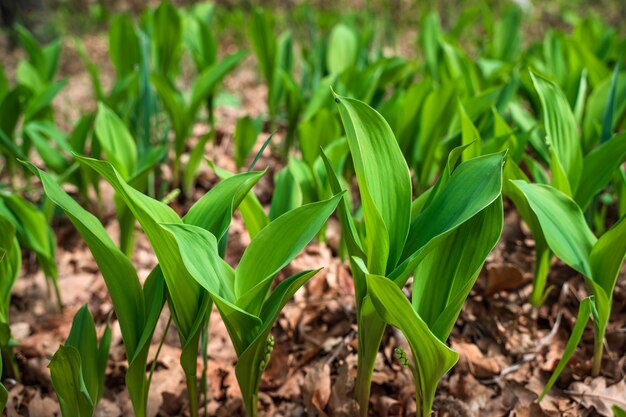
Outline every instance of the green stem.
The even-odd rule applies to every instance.
[[[247,414],[248,417],[258,417],[259,412],[258,409],[258,391],[257,391],[246,401],[245,402],[245,406]]]
[[[603,343],[604,337],[596,334],[594,341],[594,353],[592,367],[592,376],[595,377],[599,375],[601,368],[603,352]]]
[[[195,376],[187,376],[186,379],[188,394],[189,407],[190,417],[199,417],[198,403],[197,394],[197,389],[196,385],[197,381],[197,377]]]
[[[546,248],[541,249],[537,248],[535,252],[536,255],[535,268],[532,293],[530,299],[531,304],[535,307],[540,307],[544,302],[549,293],[545,291],[552,255],[550,250]]]
[[[358,327],[359,351],[358,349],[357,373],[355,385],[355,398],[360,408],[360,417],[367,417],[368,413],[372,375],[374,370],[377,354],[384,334],[385,324],[379,317],[368,316],[367,318],[364,317],[359,320]]]
[[[9,374],[12,378],[13,377],[16,381],[21,382],[21,376],[14,353],[13,348],[8,347],[2,349],[2,358],[5,363],[5,370],[6,368],[10,369]]]

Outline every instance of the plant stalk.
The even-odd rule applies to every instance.
[[[197,378],[194,374],[194,376],[187,376],[186,381],[188,394],[189,408],[190,417],[199,417],[197,390],[196,383],[197,385]]]
[[[603,337],[596,335],[594,342],[594,353],[592,365],[592,376],[597,377],[600,373],[602,361],[603,351],[604,346],[603,343]]]
[[[360,408],[360,417],[367,417],[368,413],[370,394],[372,376],[374,369],[377,355],[384,335],[385,324],[379,317],[368,316],[367,318],[361,317],[358,324],[358,336],[359,344],[357,368],[357,374],[355,384],[355,398]]]
[[[258,404],[258,391],[256,391],[247,401],[243,401],[246,409],[246,413],[248,417],[258,417],[259,413]]]

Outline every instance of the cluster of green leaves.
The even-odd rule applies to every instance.
[[[376,357],[387,322],[398,327],[409,341],[413,359],[412,370],[416,385],[417,415],[424,416],[430,415],[436,388],[441,377],[454,365],[458,356],[444,344],[488,254],[498,241],[502,228],[502,169],[505,153],[491,154],[456,164],[465,147],[458,148],[450,155],[445,173],[432,187],[413,200],[409,169],[391,129],[382,116],[360,101],[336,96],[347,137],[359,187],[362,206],[362,218],[356,223],[351,209],[345,201],[339,214],[347,244],[355,286],[358,330],[358,370],[355,392],[363,416],[368,416],[369,390]],[[412,301],[407,300],[401,289],[414,274]],[[337,189],[339,184],[330,163],[326,163],[332,184]]]
[[[218,93],[221,81],[247,57],[245,49],[219,59],[215,9],[210,3],[180,9],[165,1],[136,18],[123,14],[113,17],[109,32],[109,56],[116,73],[111,89],[105,92],[99,71],[79,39],[74,43],[91,77],[97,109],[82,116],[69,133],[55,126],[52,101],[66,81],[55,81],[61,42],[41,46],[26,29],[18,27],[19,39],[28,56],[18,66],[13,87],[0,70],[0,145],[12,191],[0,190],[0,254],[1,287],[0,342],[3,356],[12,358],[8,316],[9,292],[20,270],[20,247],[34,252],[48,280],[56,289],[55,236],[49,227],[53,203],[61,208],[83,236],[104,276],[120,326],[129,364],[126,383],[136,415],[145,416],[150,377],[146,372],[149,345],[165,302],[184,348],[180,363],[186,374],[191,415],[198,414],[197,354],[201,339],[205,345],[212,305],[220,312],[238,356],[236,374],[249,415],[257,415],[259,382],[273,345],[269,330],[286,302],[316,271],[301,272],[273,286],[273,277],[315,237],[325,240],[325,223],[336,207],[342,228],[340,254],[349,260],[354,279],[358,330],[358,369],[355,394],[364,416],[368,414],[369,390],[375,360],[387,323],[399,328],[407,339],[412,355],[398,349],[398,360],[414,374],[418,415],[429,415],[438,382],[458,358],[445,343],[489,252],[501,237],[503,197],[509,198],[535,238],[536,266],[531,302],[538,307],[549,297],[548,274],[554,254],[584,276],[591,296],[583,300],[566,352],[547,385],[546,393],[571,357],[591,316],[595,331],[594,373],[599,372],[614,288],[625,254],[626,162],[626,75],[622,69],[624,39],[597,18],[571,19],[571,34],[550,30],[538,43],[521,43],[522,10],[512,5],[495,17],[487,7],[466,7],[445,31],[436,12],[424,13],[419,28],[419,58],[408,58],[384,51],[386,36],[373,21],[349,15],[321,23],[307,18],[299,26],[278,32],[283,25],[271,12],[254,7],[248,17],[236,9],[229,11],[257,60],[260,78],[267,86],[267,115],[239,118],[233,137],[233,157],[238,171],[245,166],[263,131],[279,132],[282,166],[273,176],[274,191],[267,211],[251,190],[264,172],[234,173],[212,166],[222,181],[200,199],[182,219],[162,199],[172,188],[181,187],[189,199],[207,142],[214,137],[218,103],[232,99]],[[50,364],[63,415],[91,415],[102,393],[102,374],[108,348],[106,332],[98,347],[94,321],[85,308],[79,311],[69,338]],[[86,205],[91,188],[99,199],[102,179],[113,186],[121,239],[115,245],[98,219],[63,190],[68,183],[75,187]],[[130,261],[137,221],[149,239],[159,263],[142,286]],[[223,262],[230,220],[238,208],[252,241],[235,269]],[[39,178],[45,193],[41,209],[19,196],[32,189],[32,172]],[[471,55],[464,50],[476,21],[481,21],[483,38]],[[195,123],[203,117],[211,130],[196,141],[189,141]],[[22,169],[16,160],[33,160],[35,154],[46,170]],[[162,166],[169,165],[172,182],[164,181]],[[253,166],[273,136],[269,136],[254,160]]]

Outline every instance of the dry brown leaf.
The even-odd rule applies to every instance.
[[[326,407],[330,398],[331,390],[330,365],[324,360],[323,360],[316,363],[307,374],[302,388],[303,392],[305,405],[307,406],[309,416],[314,416],[316,410],[318,415],[325,416],[327,414],[323,411]]]
[[[498,264],[490,264],[487,268],[488,276],[487,295],[491,295],[501,291],[510,290],[517,288],[526,282],[527,280],[520,268],[516,265],[508,263],[502,263]]]
[[[453,342],[452,346],[459,354],[460,361],[466,363],[471,373],[479,378],[485,378],[499,375],[506,364],[504,358],[500,355],[491,355],[487,356],[480,350],[478,346],[472,343],[460,342]]]
[[[578,382],[572,383],[566,393],[571,396],[574,400],[580,403],[587,408],[593,407],[600,415],[607,417],[613,417],[611,407],[615,405],[626,409],[626,379],[622,379],[619,383],[607,387],[607,380],[603,377],[598,377],[593,379],[588,383]]]

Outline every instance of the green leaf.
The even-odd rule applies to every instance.
[[[79,354],[81,359],[81,376],[90,399],[95,405],[100,388],[99,386],[98,363],[97,359],[98,353],[97,339],[95,323],[85,303],[79,310],[74,317],[71,329],[65,345],[66,346],[75,348]]]
[[[300,288],[320,270],[304,271],[291,276],[278,284],[263,306],[260,316],[263,324],[255,337],[253,342],[248,345],[244,351],[239,354],[235,369],[236,375],[248,413],[252,415],[257,406],[256,402],[262,373],[269,360],[268,347],[268,338],[275,322],[283,308],[296,292]]]
[[[567,264],[585,276],[592,277],[589,255],[597,240],[587,225],[582,212],[573,200],[562,192],[548,185],[530,184],[521,180],[512,181],[524,194],[530,206],[535,213],[541,225],[542,230],[548,244],[554,253]]]
[[[246,194],[239,207],[239,211],[240,211],[251,239],[255,237],[257,233],[269,224],[269,218],[265,213],[263,207],[254,193],[251,191]],[[220,178],[229,178],[235,174],[215,166],[210,160],[209,162],[212,168]]]
[[[240,206],[251,192],[252,187],[259,181],[266,171],[243,173],[228,177],[218,184],[193,205],[183,219],[184,223],[201,227],[209,231],[219,240],[224,236],[230,223],[230,220],[235,209]]]
[[[237,299],[237,305],[241,306],[248,311],[258,313],[271,285],[271,278],[284,267],[312,240],[334,211],[343,195],[339,194],[327,200],[302,206],[279,217],[259,232],[252,241],[244,253],[235,272],[235,295]]]
[[[356,35],[352,29],[344,24],[339,23],[335,26],[331,32],[326,53],[326,62],[328,71],[331,75],[335,75],[341,73],[346,69],[355,65],[357,57],[358,47],[358,40]]]
[[[156,51],[157,65],[159,73],[167,77],[175,73],[179,64],[179,58],[182,41],[182,22],[177,10],[169,1],[164,1],[155,9],[153,17],[153,27],[152,40]]]
[[[94,405],[89,395],[82,376],[81,358],[77,349],[70,346],[61,346],[53,356],[48,366],[50,370],[52,384],[58,397],[61,410],[64,417],[89,417],[93,415]]]
[[[354,99],[336,96],[336,100],[346,133],[361,194],[367,233],[366,250],[368,258],[368,266],[373,273],[384,273],[394,267],[399,259],[407,237],[411,215],[411,183],[408,167],[391,129],[382,116],[366,104]],[[376,270],[369,267],[376,264],[384,270]],[[373,234],[379,236],[380,240],[374,239]],[[388,242],[388,251],[384,242]]]
[[[418,403],[418,415],[430,415],[437,386],[443,375],[449,371],[458,359],[458,355],[434,335],[419,315],[412,307],[409,301],[396,284],[387,278],[371,274],[367,274],[368,291],[376,309],[386,322],[400,329],[406,338],[411,348],[414,362],[414,367],[413,371],[416,385],[416,395]]]
[[[608,184],[614,173],[626,159],[626,133],[622,133],[601,144],[584,157],[583,164],[583,170],[580,183],[575,195],[575,200],[584,211],[587,208],[597,194]]]
[[[502,232],[503,218],[502,199],[498,198],[486,208],[455,229],[450,234],[431,245],[427,254],[415,270],[412,297],[413,308],[436,336],[441,340],[447,339],[484,263],[486,258],[497,243]]]
[[[129,179],[134,172],[137,159],[137,151],[135,142],[126,126],[120,118],[110,109],[102,103],[98,103],[98,111],[95,121],[94,130],[104,153],[106,157],[125,179]]]
[[[459,113],[461,118],[462,132],[462,144],[468,146],[468,151],[462,153],[463,159],[464,161],[475,157],[481,156],[482,152],[482,142],[480,134],[472,121],[467,114],[463,105],[459,101]]]
[[[124,201],[141,225],[151,244],[159,261],[165,279],[172,304],[175,322],[181,334],[185,337],[189,337],[202,303],[203,294],[199,286],[186,270],[181,270],[182,262],[174,238],[160,227],[158,223],[182,223],[180,217],[168,206],[143,194],[127,184],[109,163],[80,156],[76,156],[79,161],[93,169],[109,182]]]
[[[546,140],[550,148],[551,158],[551,168],[553,176],[553,186],[571,197],[576,192],[581,178],[582,162],[581,143],[578,135],[576,121],[565,95],[555,83],[531,72],[531,77],[542,104],[544,122],[547,136]]]
[[[126,14],[116,14],[113,18],[110,25],[108,43],[109,41],[109,56],[116,70],[116,74],[119,79],[123,78],[129,74],[134,72],[140,61],[140,54],[139,41],[131,18]]]
[[[615,405],[612,408],[613,414],[614,412],[614,417],[626,417],[626,410],[623,409]]]
[[[248,36],[259,65],[259,69],[268,84],[270,93],[273,89],[274,71],[275,67],[277,50],[277,38],[274,32],[272,18],[260,8],[255,8],[250,18]]]
[[[164,289],[163,280],[158,267],[147,277],[143,291],[136,272],[129,259],[119,250],[97,218],[83,208],[58,185],[49,175],[30,164],[26,164],[41,180],[46,196],[64,210],[87,244],[93,255],[106,283],[120,327],[129,366],[126,378],[126,383],[135,412],[139,416],[145,415],[147,396],[146,362],[151,339],[164,302]]]
[[[253,148],[261,131],[261,119],[253,119],[247,115],[237,120],[233,140],[235,148],[235,153],[234,157],[238,169],[241,169]]]
[[[403,283],[413,271],[426,245],[435,239],[442,237],[473,217],[496,200],[501,193],[502,185],[502,167],[506,152],[487,155],[464,162],[459,165],[432,201],[411,223],[408,239],[401,259],[402,263],[388,276],[393,279]]]
[[[247,51],[240,51],[226,57],[221,61],[203,71],[194,82],[191,88],[191,98],[188,110],[189,113],[188,118],[193,119],[199,107],[205,102],[207,98],[214,90],[217,84],[230,72],[236,67],[247,54]]]
[[[0,194],[0,214],[3,214],[5,218],[12,222],[16,230],[16,235],[21,245],[25,248],[34,252],[47,278],[52,280],[56,288],[57,282],[56,249],[56,237],[50,226],[44,213],[35,206],[17,195],[2,191]]]
[[[194,187],[194,183],[202,162],[204,160],[205,148],[206,143],[212,138],[212,134],[206,134],[200,137],[190,153],[188,161],[184,169],[183,188],[185,191],[187,198],[191,198]]]
[[[302,205],[303,203],[303,198],[302,191],[298,183],[291,170],[287,166],[276,173],[274,177],[274,191],[272,198],[269,214],[269,219],[274,220],[278,217]]]

